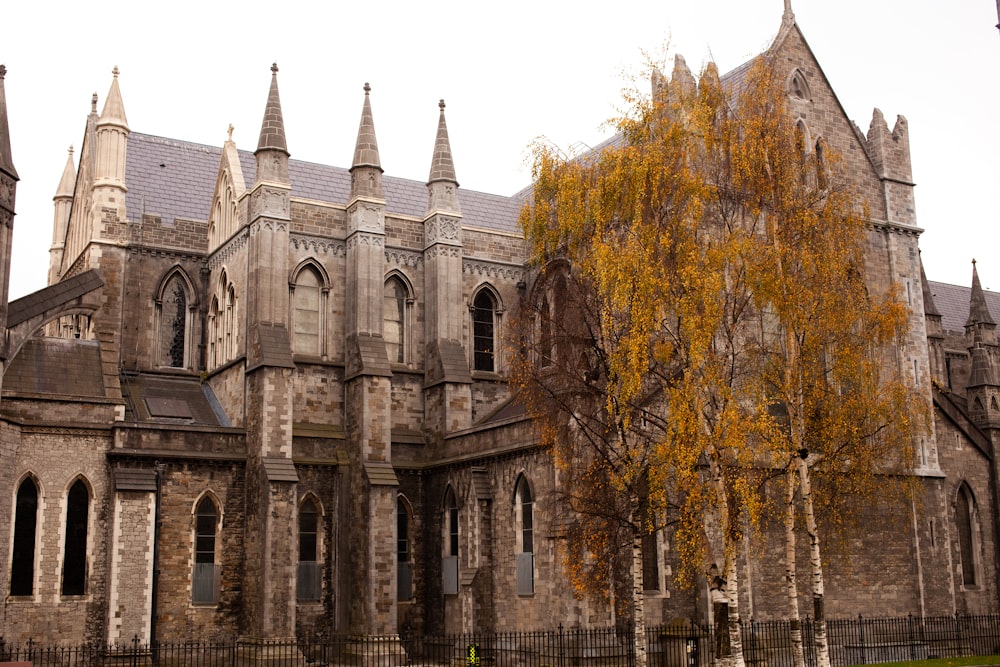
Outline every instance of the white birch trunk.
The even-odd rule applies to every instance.
[[[798,457],[798,466],[802,499],[806,523],[807,532],[810,540],[810,561],[815,623],[815,645],[817,656],[817,667],[830,667],[830,660],[824,606],[824,585],[820,544],[811,494],[811,487],[808,463],[804,458]]]
[[[805,663],[798,599],[797,583],[795,521],[795,495],[796,477],[795,470],[789,466],[786,480],[787,484],[786,495],[785,531],[786,591],[789,601],[790,632],[793,652],[793,667],[804,667]]]
[[[642,534],[640,530],[633,528],[632,558],[633,599],[634,621],[634,639],[635,667],[647,667],[648,663],[647,651],[646,626],[644,614],[644,588],[642,578],[643,555],[642,550]]]
[[[737,545],[733,542],[730,529],[729,504],[721,468],[715,457],[716,452],[710,452],[710,465],[718,506],[719,527],[723,535],[724,551],[724,566],[723,570],[726,583],[726,592],[728,612],[728,626],[726,630],[728,634],[730,650],[729,657],[715,661],[721,667],[746,667],[743,651],[740,621],[738,574],[736,559]],[[722,628],[716,628],[716,632],[721,632]]]

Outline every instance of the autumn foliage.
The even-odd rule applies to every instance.
[[[823,145],[809,146],[787,108],[783,78],[772,60],[762,55],[738,81],[721,82],[713,63],[695,81],[684,67],[676,67],[670,81],[653,71],[653,95],[629,97],[629,111],[617,121],[618,135],[602,149],[572,159],[541,143],[534,148],[534,188],[520,218],[537,278],[520,321],[514,379],[560,469],[559,486],[567,513],[567,573],[580,591],[606,595],[616,576],[632,568],[634,620],[641,622],[643,556],[621,557],[625,545],[637,551],[667,527],[680,568],[673,580],[682,585],[705,573],[707,563],[715,562],[725,576],[731,621],[739,621],[735,551],[746,530],[768,518],[761,488],[769,480],[804,474],[815,482],[807,513],[820,506],[832,522],[844,510],[841,500],[871,487],[871,479],[911,467],[915,434],[922,420],[893,349],[906,331],[907,309],[894,290],[873,292],[866,279],[865,251],[871,228],[866,209],[840,171],[837,157]],[[734,661],[741,663],[738,634],[732,635]]]

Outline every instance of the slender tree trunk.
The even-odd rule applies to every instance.
[[[737,547],[732,537],[730,511],[721,465],[716,459],[717,452],[710,452],[709,457],[714,489],[717,496],[719,525],[723,536],[724,548],[724,571],[728,612],[728,633],[730,650],[729,657],[717,660],[719,666],[746,667],[743,651],[739,607],[738,569],[736,561]],[[715,630],[720,633],[721,628]]]
[[[820,545],[812,499],[810,477],[808,464],[804,458],[798,457],[798,464],[802,500],[806,522],[806,526],[810,541],[810,561],[815,623],[815,646],[817,654],[817,667],[830,667],[830,660],[824,606],[824,585]]]
[[[642,541],[642,530],[633,527],[632,556],[633,600],[634,626],[634,639],[635,667],[648,667],[647,651],[646,625],[644,610],[644,588],[642,578],[643,564]]]
[[[786,477],[787,486],[785,500],[785,533],[786,591],[789,602],[790,631],[793,654],[793,667],[801,667],[805,666],[798,598],[796,565],[795,506],[796,470],[790,465]]]

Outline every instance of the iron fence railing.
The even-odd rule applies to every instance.
[[[137,640],[117,645],[43,645],[30,640],[20,646],[0,639],[0,662],[28,662],[34,667],[253,667],[390,667],[397,665],[423,665],[431,667],[635,667],[633,633],[630,628],[573,629],[561,627],[545,631],[482,633],[440,636],[406,635],[389,637],[347,636],[295,641],[161,641],[149,646]],[[832,667],[925,659],[1000,654],[1000,615],[973,616],[960,615],[941,617],[866,618],[834,619],[827,622]],[[650,667],[707,667],[712,663],[717,639],[713,627],[673,624],[647,628],[647,652]],[[745,658],[749,667],[793,667],[792,624],[786,621],[743,622],[742,637]],[[815,624],[808,617],[801,622],[806,667],[816,667]]]

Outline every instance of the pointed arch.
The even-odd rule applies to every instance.
[[[967,482],[963,481],[958,488],[955,501],[955,520],[958,537],[959,557],[962,571],[961,582],[964,587],[976,587],[980,581],[980,544],[978,532],[978,510],[974,495],[971,488]]]
[[[516,580],[516,591],[518,595],[533,595],[534,591],[534,493],[527,475],[523,471],[518,474],[514,488],[514,524],[516,532],[515,540],[516,544],[515,562]]]
[[[444,516],[443,527],[442,585],[444,594],[453,595],[458,593],[458,585],[460,533],[458,498],[452,485],[448,484],[444,493],[443,512]]]
[[[293,340],[293,353],[326,357],[326,315],[330,281],[325,268],[313,258],[307,258],[298,264],[290,274],[289,283]]]
[[[470,308],[472,339],[472,368],[477,371],[490,372],[499,372],[500,368],[499,347],[498,343],[503,306],[499,293],[490,283],[483,283],[474,290]]]
[[[801,69],[795,68],[790,72],[786,81],[786,90],[788,95],[793,99],[807,101],[812,101],[811,91],[805,76]]]
[[[207,366],[210,370],[220,364],[218,357],[219,351],[217,344],[219,329],[219,301],[217,296],[213,295],[211,300],[206,327],[208,328],[208,355]]]
[[[218,540],[222,525],[222,514],[218,500],[213,492],[206,490],[198,497],[193,506],[193,562],[191,600],[193,604],[215,604],[218,600],[219,569],[216,556],[218,552]]]
[[[316,494],[308,493],[300,501],[298,516],[299,557],[297,583],[297,599],[301,602],[315,602],[321,600],[322,588],[322,535],[323,515],[322,506]]]
[[[397,593],[397,601],[406,601],[413,599],[413,558],[411,537],[413,516],[412,506],[403,494],[399,494],[397,497],[396,516]]]
[[[194,338],[192,332],[197,310],[197,293],[193,283],[187,273],[178,263],[165,272],[158,283],[154,298],[154,339],[155,363],[160,366],[176,368],[191,368],[193,356],[192,343]]]
[[[14,504],[14,532],[10,573],[10,596],[32,596],[35,590],[36,564],[38,550],[41,507],[41,487],[36,476],[30,472],[24,474],[15,487]]]
[[[83,595],[87,592],[88,556],[88,542],[91,506],[93,496],[91,484],[83,475],[78,475],[69,486],[66,493],[66,507],[64,527],[64,541],[61,592],[62,596]]]
[[[411,283],[403,273],[394,269],[387,274],[384,281],[383,298],[383,337],[385,341],[388,359],[392,363],[403,364],[408,362],[412,345],[411,336],[412,327],[410,325],[414,291]]]

